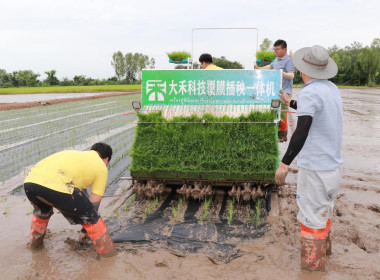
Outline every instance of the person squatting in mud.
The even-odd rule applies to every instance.
[[[53,207],[60,211],[70,224],[82,224],[82,229],[80,239],[85,239],[86,235],[91,239],[98,254],[103,257],[110,257],[118,254],[104,222],[98,212],[98,209],[105,190],[108,174],[108,166],[112,156],[112,148],[108,145],[104,143],[96,143],[92,146],[90,151],[80,151],[68,150],[56,153],[42,160],[35,165],[28,174],[24,182],[24,187],[26,195],[34,208],[32,217],[32,221],[30,237],[30,243],[32,248],[37,248],[42,246],[48,223],[50,218],[53,214]],[[91,186],[91,195],[87,195],[87,189]]]
[[[333,211],[334,201],[338,193],[341,179],[341,165],[343,161],[341,153],[343,122],[343,114],[341,94],[336,86],[328,80],[336,75],[338,70],[336,63],[330,58],[326,49],[320,46],[299,49],[294,55],[293,59],[295,66],[300,72],[301,78],[304,84],[297,101],[291,99],[281,91],[280,96],[285,104],[297,110],[297,126],[290,141],[289,145],[275,176],[277,185],[283,185],[289,170],[289,165],[298,154],[298,166],[297,193],[296,197],[299,210],[297,218],[300,222],[301,238],[301,268],[305,270],[325,270],[326,256],[331,254],[331,219]]]

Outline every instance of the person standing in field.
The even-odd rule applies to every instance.
[[[56,153],[40,161],[33,167],[26,177],[24,183],[24,187],[26,195],[34,208],[32,217],[32,221],[30,237],[30,243],[32,248],[37,248],[42,246],[48,223],[50,218],[53,214],[53,208],[58,209],[69,222],[71,224],[82,224],[81,238],[85,238],[86,234],[91,239],[96,250],[99,255],[105,257],[115,256],[117,252],[105,224],[98,211],[106,186],[108,174],[108,166],[112,156],[112,148],[108,145],[104,143],[96,143],[92,146],[90,151],[80,151],[68,150]],[[87,190],[91,185],[91,194],[87,196]]]
[[[278,185],[283,185],[289,170],[289,166],[298,154],[298,168],[297,191],[296,197],[299,210],[297,217],[300,223],[301,239],[301,269],[306,270],[325,270],[326,256],[331,254],[331,218],[333,213],[334,201],[338,193],[341,179],[341,166],[343,159],[341,153],[343,122],[343,114],[341,94],[336,86],[328,80],[337,74],[338,68],[333,59],[329,57],[328,51],[319,45],[300,49],[295,53],[293,58],[295,66],[300,72],[301,78],[304,84],[297,101],[291,100],[285,92],[281,91],[280,96],[285,104],[297,110],[297,126],[292,136],[286,152],[275,175],[275,180]]]
[[[213,64],[213,59],[211,55],[207,53],[203,53],[199,58],[199,61],[202,68],[202,69],[211,70],[217,70],[224,69]]]
[[[279,39],[273,45],[276,58],[271,64],[261,67],[256,67],[256,69],[267,69],[282,70],[282,90],[291,98],[293,87],[293,83],[295,68],[292,58],[287,54],[287,45],[286,41]],[[287,112],[285,112],[284,116],[281,120],[279,126],[279,133],[278,131],[279,142],[286,142],[287,140],[288,125],[287,122]]]

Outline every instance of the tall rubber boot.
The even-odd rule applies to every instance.
[[[326,257],[326,229],[313,229],[307,227],[301,223],[301,269],[311,271],[325,271]]]
[[[114,247],[114,245],[109,233],[106,227],[104,220],[100,217],[98,221],[96,224],[82,224],[83,228],[85,228],[89,236],[92,241],[95,248],[98,254],[102,257],[111,257],[117,255],[117,251]]]
[[[279,124],[279,128],[278,135],[279,142],[286,142],[287,140],[288,125],[287,122],[287,112],[285,112],[285,116],[283,120],[282,118]]]
[[[326,255],[331,255],[332,253],[332,248],[331,231],[331,219],[328,219],[326,226],[326,237],[327,241],[326,242]]]
[[[30,243],[32,248],[38,248],[42,246],[44,237],[45,237],[47,226],[50,219],[51,218],[43,219],[42,219],[38,217],[33,213],[32,218],[31,230],[30,237],[31,242]]]

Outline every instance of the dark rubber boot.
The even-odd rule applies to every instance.
[[[42,219],[38,217],[33,213],[32,220],[30,239],[31,240],[30,244],[32,248],[38,248],[42,246],[44,237],[45,237],[46,232],[48,223],[50,218],[46,219]]]
[[[305,226],[301,223],[301,269],[309,271],[325,271],[326,259],[326,229],[312,229]]]
[[[88,235],[91,239],[96,250],[100,257],[111,257],[117,255],[117,251],[114,247],[114,245],[109,233],[104,222],[102,218],[100,218],[97,223],[98,224],[82,224],[83,228],[87,231]]]

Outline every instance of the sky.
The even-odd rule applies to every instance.
[[[9,72],[21,70],[31,70],[41,75],[39,79],[45,79],[45,71],[56,70],[58,79],[66,77],[70,79],[77,75],[100,79],[105,79],[115,75],[111,62],[113,53],[119,51],[123,53],[138,52],[153,57],[156,61],[156,69],[173,69],[174,65],[168,62],[167,52],[176,51],[187,51],[193,55],[194,61],[198,61],[200,54],[207,52],[216,57],[224,56],[228,59],[242,63],[247,70],[253,68],[257,46],[266,38],[273,42],[280,38],[287,41],[289,50],[295,51],[300,48],[319,44],[327,48],[336,45],[340,48],[351,45],[355,41],[369,47],[374,38],[380,38],[380,0],[359,1],[355,0],[233,0],[194,0],[190,1],[146,0],[133,1],[127,0],[0,0],[0,68]],[[199,30],[194,28],[252,28],[250,29],[206,29]]]

